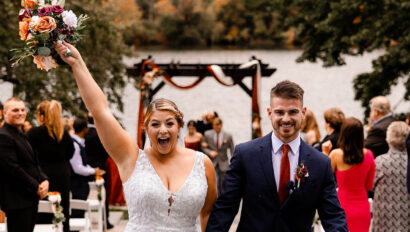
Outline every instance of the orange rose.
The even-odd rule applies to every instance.
[[[27,6],[32,9],[33,9],[38,5],[38,1],[36,0],[22,0],[21,3],[22,7],[26,7]]]
[[[31,18],[24,18],[22,22],[21,20],[19,23],[19,33],[21,40],[27,40],[29,28],[29,23],[30,25]]]
[[[40,17],[35,27],[35,31],[36,30],[41,33],[49,33],[55,29],[56,28],[56,24],[54,18],[53,18],[49,16],[45,16],[45,17]]]
[[[34,60],[33,61],[37,66],[37,68],[48,71],[49,70],[53,68],[56,68],[58,65],[54,59],[50,56],[45,57],[38,55],[36,56],[34,56]]]

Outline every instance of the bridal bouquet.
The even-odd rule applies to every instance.
[[[63,62],[60,58],[55,50],[54,43],[63,40],[69,43],[74,44],[81,40],[81,36],[79,32],[85,27],[83,24],[87,17],[86,15],[80,15],[78,18],[73,11],[64,9],[65,0],[21,0],[22,8],[19,13],[19,31],[20,39],[25,41],[23,48],[13,49],[15,54],[12,58],[14,61],[13,66],[25,58],[31,56],[33,57],[33,61],[37,66],[37,68],[47,71],[58,66],[58,63],[62,64]]]

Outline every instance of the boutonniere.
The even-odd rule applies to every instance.
[[[227,142],[227,140],[225,138],[223,141],[223,144],[226,144]]]
[[[307,168],[304,164],[304,161],[301,161],[298,165],[296,170],[296,174],[295,179],[297,182],[297,188],[301,187],[300,186],[300,183],[305,181],[306,178],[309,177],[308,169]]]

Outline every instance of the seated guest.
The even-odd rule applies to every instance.
[[[196,131],[195,122],[196,121],[191,120],[187,122],[188,132],[184,137],[185,147],[188,148],[198,151],[200,147],[200,144],[203,138],[203,135],[200,133]]]
[[[368,149],[364,149],[364,131],[362,123],[357,119],[352,117],[346,119],[342,125],[338,142],[339,148],[333,150],[330,154],[331,164],[336,176],[338,188],[338,197],[342,208],[345,210],[348,228],[350,232],[360,232],[369,231],[371,217],[370,206],[368,200],[367,192],[372,188],[375,169],[375,163],[372,152]]]
[[[88,130],[87,125],[87,121],[84,119],[76,119],[74,122],[74,128],[75,134],[72,136],[74,148],[74,154],[70,161],[71,166],[73,171],[71,177],[71,190],[73,199],[77,199],[86,200],[88,197],[90,189],[88,184],[89,176],[94,175],[101,175],[105,174],[105,171],[98,168],[93,168],[87,164],[87,158],[85,150],[84,140],[84,136]],[[72,217],[83,217],[84,212],[82,211],[72,210]]]
[[[372,209],[373,216],[372,225],[372,231],[376,232],[381,231],[410,231],[409,214],[410,216],[410,196],[407,192],[406,185],[406,177],[408,157],[406,150],[406,137],[409,132],[409,128],[406,123],[397,121],[390,124],[387,130],[386,136],[386,140],[389,146],[389,151],[385,154],[381,155],[376,158],[376,171],[373,189],[374,189],[374,195]]]
[[[338,140],[341,126],[345,119],[345,116],[343,112],[340,108],[333,107],[333,108],[326,109],[324,112],[324,116],[325,122],[324,124],[327,134],[320,143],[318,147],[319,151],[321,151],[325,154],[327,155],[334,149],[338,148]]]

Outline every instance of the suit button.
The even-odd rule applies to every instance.
[[[258,198],[262,198],[262,195],[260,194],[258,194]]]

